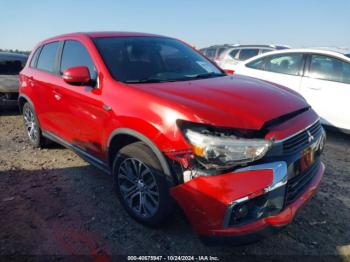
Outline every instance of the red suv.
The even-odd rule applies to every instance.
[[[297,211],[316,191],[324,172],[324,166],[320,160],[325,140],[325,133],[319,122],[319,118],[302,97],[286,88],[271,83],[237,75],[228,76],[214,64],[188,45],[176,39],[150,34],[118,32],[76,33],[59,36],[41,42],[34,50],[20,76],[20,91],[19,102],[30,141],[36,147],[43,146],[50,139],[71,149],[83,158],[112,177],[118,197],[128,213],[139,222],[149,226],[156,226],[168,218],[176,203],[182,208],[198,234],[208,240],[226,237],[241,243],[254,240],[291,222]]]

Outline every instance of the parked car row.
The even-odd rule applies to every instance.
[[[237,44],[233,45],[220,45],[208,47],[209,48],[200,49],[200,51],[210,59],[216,63],[225,70],[228,70],[228,73],[231,73],[231,69],[226,69],[230,67],[234,66],[250,58],[267,52],[289,48],[288,46],[274,45],[244,45]]]
[[[238,243],[251,242],[279,230],[292,221],[298,211],[314,194],[324,174],[324,166],[320,158],[325,144],[325,133],[317,114],[302,97],[290,89],[246,76],[228,75],[214,63],[187,44],[172,38],[149,34],[121,32],[72,33],[43,40],[36,46],[20,76],[19,103],[29,141],[36,147],[43,147],[49,139],[69,148],[111,177],[120,201],[131,217],[148,226],[158,226],[169,218],[176,201],[183,210],[198,234],[207,241],[217,241],[218,237]],[[237,54],[247,49],[241,48]]]

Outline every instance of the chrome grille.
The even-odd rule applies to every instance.
[[[310,139],[310,135],[315,139],[317,139],[322,133],[322,127],[319,121],[317,121],[317,122],[305,130],[300,133],[299,133],[284,141],[283,142],[283,152],[286,154],[291,154],[296,152],[299,151],[304,148],[309,144],[310,144],[309,137]]]

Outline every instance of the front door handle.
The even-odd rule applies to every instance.
[[[305,88],[316,90],[320,90],[323,88],[319,86],[315,86],[311,85],[312,86],[308,86]]]
[[[53,91],[54,98],[58,101],[61,100],[62,96],[59,92],[55,91]]]

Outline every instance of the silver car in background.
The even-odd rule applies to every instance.
[[[24,66],[29,56],[22,54],[6,52],[0,52],[0,106],[7,105],[12,105],[17,103],[19,83],[18,79],[18,75]]]
[[[255,56],[272,51],[286,49],[290,48],[289,46],[275,45],[233,45],[226,49],[225,49],[215,61],[218,65],[228,73],[234,73],[234,67],[240,63]]]

